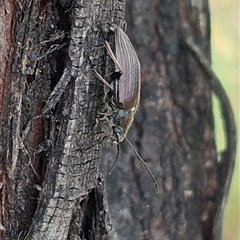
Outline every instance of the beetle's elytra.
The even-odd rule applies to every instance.
[[[120,80],[118,81],[117,94],[118,106],[121,108],[130,110],[133,108],[137,109],[139,103],[140,95],[140,86],[141,82],[140,69],[140,63],[137,55],[135,50],[132,45],[128,37],[121,28],[116,26],[116,27],[111,29],[116,32],[115,38],[116,58],[121,68],[122,75]]]

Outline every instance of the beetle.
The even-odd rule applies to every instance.
[[[113,79],[113,94],[114,102],[116,106],[116,111],[113,115],[113,141],[118,143],[123,141],[126,137],[128,131],[134,119],[134,116],[138,108],[140,99],[141,77],[140,72],[141,66],[136,52],[126,33],[118,26],[112,25],[110,29],[115,33],[115,55],[113,52],[108,42],[105,40],[105,46],[108,53],[112,59],[116,66],[115,72],[119,71],[121,75],[119,79]]]
[[[94,70],[97,77],[109,88],[112,93],[113,103],[108,101],[108,105],[110,105],[111,113],[106,114],[111,117],[110,122],[113,124],[112,129],[112,133],[111,138],[112,144],[117,144],[118,150],[117,156],[109,174],[111,173],[117,161],[119,153],[119,143],[125,139],[134,152],[138,158],[143,164],[146,169],[150,175],[153,181],[158,193],[158,185],[154,176],[142,158],[138,153],[131,143],[126,137],[128,131],[134,119],[134,116],[138,108],[140,99],[141,77],[140,72],[141,66],[136,52],[128,37],[124,31],[118,26],[112,25],[110,29],[115,33],[115,55],[111,48],[109,43],[105,40],[105,47],[109,55],[115,64],[115,72],[111,76],[111,81],[110,85],[98,72]]]

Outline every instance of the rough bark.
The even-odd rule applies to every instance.
[[[2,237],[6,239],[106,239],[112,228],[108,212],[103,179],[99,171],[99,142],[101,130],[101,124],[96,124],[97,111],[102,107],[103,87],[93,74],[92,67],[97,67],[100,73],[104,75],[105,58],[104,39],[101,32],[109,31],[110,21],[123,18],[124,2],[120,1],[83,1],[16,1],[2,3],[3,7],[2,15],[6,18],[4,27],[6,32],[10,31],[7,41],[11,43],[3,61],[7,66],[4,73],[7,77],[3,77],[4,85],[1,137],[2,193]]]
[[[101,159],[101,172],[99,158],[102,135],[107,135],[104,123],[96,121],[98,113],[102,111],[104,93],[102,84],[93,74],[92,68],[96,68],[103,76],[111,71],[112,64],[103,45],[105,38],[113,43],[113,35],[109,29],[111,22],[119,24],[124,22],[125,0],[97,0],[47,1],[38,0],[34,1],[1,1],[1,73],[0,77],[1,145],[0,151],[1,157],[1,192],[0,211],[1,215],[0,238],[5,239],[204,239],[221,239],[221,217],[225,200],[228,192],[235,155],[235,145],[233,117],[228,101],[217,80],[209,67],[210,53],[210,26],[207,0],[196,1],[178,0],[180,1],[135,0],[127,2],[126,15],[128,26],[128,33],[136,49],[142,65],[142,95],[139,112],[128,136],[153,172],[158,182],[160,193],[156,194],[154,186],[148,173],[137,160],[130,147],[122,142],[120,159],[111,176],[107,175],[116,156],[115,149],[106,143]],[[218,161],[215,146],[211,97],[214,92],[223,103],[223,115],[226,119],[227,140],[228,144],[222,158]],[[111,216],[117,235],[114,233],[108,210],[108,203]],[[105,178],[107,182],[108,202],[106,197]]]

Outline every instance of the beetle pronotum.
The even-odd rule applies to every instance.
[[[135,50],[128,37],[124,31],[120,27],[113,25],[110,29],[115,32],[115,49],[116,53],[114,54],[108,42],[105,40],[105,46],[108,53],[111,58],[116,66],[115,72],[120,72],[115,79],[112,79],[113,86],[108,83],[101,75],[94,70],[97,77],[107,86],[108,86],[113,93],[113,100],[114,106],[112,110],[113,114],[110,116],[112,117],[111,121],[113,125],[112,130],[112,143],[117,143],[118,149],[118,153],[116,159],[112,168],[110,172],[110,175],[117,161],[119,152],[119,143],[125,139],[133,150],[134,152],[147,170],[151,177],[158,191],[158,185],[155,178],[150,170],[142,158],[137,152],[133,146],[130,142],[126,137],[128,131],[132,123],[139,104],[140,98],[141,77],[140,72],[140,68],[141,68],[139,60]]]

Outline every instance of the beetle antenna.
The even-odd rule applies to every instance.
[[[145,162],[134,147],[130,141],[126,138],[125,139],[129,145],[132,149],[133,151],[140,161],[144,166],[146,170],[147,170],[153,181],[156,189],[156,192],[159,193],[159,189],[158,184],[156,180],[156,179],[151,171],[148,167]]]
[[[113,165],[111,168],[110,173],[109,171],[109,175],[111,175],[114,168],[115,167],[119,156],[120,149],[119,145],[120,147],[120,143],[118,134],[116,132],[117,146],[117,155]]]

